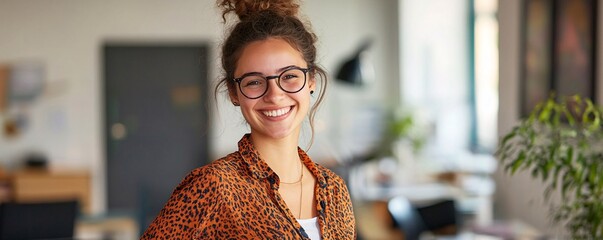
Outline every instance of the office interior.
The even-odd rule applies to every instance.
[[[1,202],[45,202],[74,198],[78,200],[80,210],[75,222],[74,237],[90,238],[136,239],[156,213],[157,207],[187,172],[236,150],[238,140],[249,130],[239,110],[231,105],[223,92],[214,98],[213,89],[220,76],[220,44],[234,19],[223,20],[213,0],[118,0],[96,1],[59,0],[52,1],[2,0],[0,6],[0,193]],[[525,0],[303,0],[301,12],[318,36],[318,60],[329,73],[326,99],[317,115],[313,143],[309,125],[302,129],[301,143],[315,162],[327,166],[346,179],[354,204],[359,236],[364,239],[404,239],[404,231],[396,227],[388,206],[389,201],[400,196],[417,207],[427,207],[453,199],[456,218],[452,232],[457,235],[468,232],[498,239],[510,236],[561,236],[566,233],[562,226],[551,224],[548,207],[543,196],[543,184],[524,172],[511,176],[502,168],[494,154],[500,140],[520,119],[524,19]],[[168,81],[182,83],[151,90],[146,89],[144,80],[128,86],[107,80],[124,69],[110,69],[112,55],[119,59],[124,49],[189,49],[200,56],[193,63],[200,64],[197,75],[184,73],[158,77]],[[187,120],[196,136],[169,135],[170,112],[155,116],[154,126],[144,126],[145,115],[128,115],[126,104],[112,98],[120,86],[126,88],[143,102],[162,104],[154,99],[164,94],[175,115],[195,110]],[[355,57],[361,61],[353,80],[346,79],[340,74],[343,64]],[[392,119],[406,128],[390,141]],[[595,92],[602,92],[601,76],[595,75]],[[600,14],[594,16],[598,32],[603,34]],[[132,155],[120,146],[130,146],[143,155]],[[146,141],[124,144],[137,134]],[[185,82],[187,76],[200,77],[202,82]],[[603,63],[595,56],[593,68],[601,69]],[[175,154],[162,149],[168,141]],[[149,170],[151,165],[162,166],[163,171]],[[600,48],[594,48],[592,55],[602,56]],[[169,56],[158,65],[170,65]],[[144,66],[132,67],[144,72]]]

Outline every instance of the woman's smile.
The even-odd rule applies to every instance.
[[[279,109],[271,110],[266,110],[262,111],[263,114],[268,117],[280,117],[290,112],[293,107],[291,106],[287,106],[289,107],[284,107]]]

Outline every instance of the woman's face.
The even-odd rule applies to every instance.
[[[259,137],[265,137],[275,139],[280,139],[291,136],[298,137],[301,125],[310,107],[310,91],[315,89],[315,81],[307,73],[306,78],[306,84],[299,92],[289,93],[282,90],[277,84],[276,78],[267,81],[267,92],[262,96],[256,99],[249,99],[241,93],[240,89],[236,89],[236,95],[230,97],[234,101],[240,103],[241,112],[250,126],[252,135]],[[287,68],[292,66],[304,68],[308,67],[300,52],[296,50],[284,40],[275,38],[253,42],[245,47],[238,61],[234,76],[238,78],[246,74],[255,73],[265,76],[278,76]]]

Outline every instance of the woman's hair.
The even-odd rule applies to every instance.
[[[300,5],[294,0],[218,0],[218,5],[222,10],[222,18],[226,23],[228,13],[235,13],[240,21],[233,27],[222,45],[222,61],[223,75],[215,89],[216,98],[221,87],[225,85],[230,96],[236,96],[237,87],[233,80],[238,61],[244,48],[250,43],[271,38],[277,38],[285,40],[295,49],[301,53],[310,70],[309,77],[320,80],[321,85],[317,100],[311,108],[309,114],[309,120],[312,133],[311,143],[314,135],[314,118],[318,107],[324,98],[327,82],[327,76],[325,70],[316,63],[317,52],[316,48],[317,36],[297,16]]]

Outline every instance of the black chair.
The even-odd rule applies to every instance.
[[[423,232],[427,231],[426,225],[424,223],[416,208],[411,203],[407,198],[400,196],[392,198],[388,202],[388,210],[391,216],[396,227],[397,227],[403,232],[405,239],[410,240],[414,240],[419,239],[419,237]]]
[[[459,219],[456,206],[454,200],[446,199],[442,199],[440,200],[436,200],[427,204],[417,206],[417,210],[426,227],[427,230],[440,235],[453,235],[458,233],[458,229],[462,222]]]
[[[431,232],[436,234],[451,235],[456,234],[459,223],[455,203],[453,200],[438,200],[418,206],[413,204],[406,198],[402,196],[398,196],[389,200],[388,205],[388,210],[396,227],[403,232],[405,239],[416,240],[425,232]]]
[[[63,201],[61,202],[29,203],[4,203],[0,204],[0,239],[9,239],[13,240],[30,239],[73,239],[74,235],[75,221],[78,214],[78,201]]]

